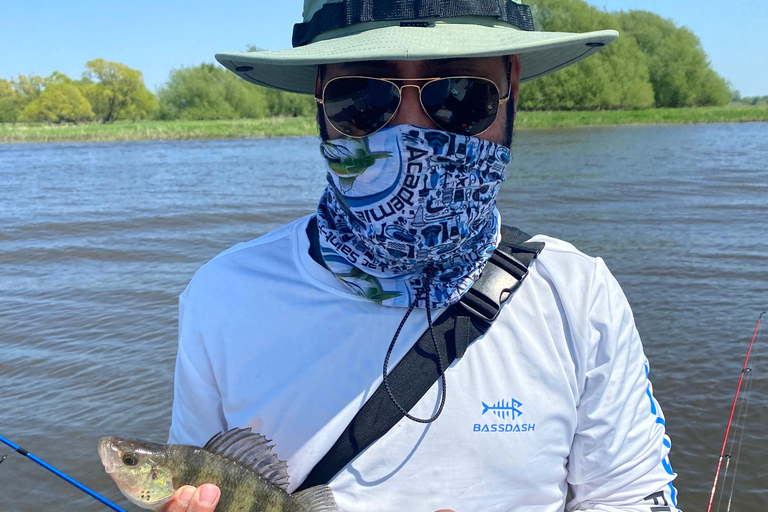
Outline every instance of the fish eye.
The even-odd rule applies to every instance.
[[[137,464],[138,462],[137,458],[132,454],[131,453],[127,453],[123,455],[122,459],[123,463],[129,466],[133,466]]]

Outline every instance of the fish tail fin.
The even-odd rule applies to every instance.
[[[291,495],[301,507],[307,512],[337,512],[337,507],[331,489],[325,485],[319,485]]]
[[[489,410],[490,406],[489,406],[483,402],[481,402],[484,408],[482,412],[482,414],[484,414]]]

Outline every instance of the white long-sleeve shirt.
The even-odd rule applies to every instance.
[[[528,511],[677,511],[662,410],[653,397],[646,360],[627,299],[601,259],[586,256],[566,242],[539,235],[531,240],[546,242],[545,249],[532,264],[528,277],[484,337],[470,345],[465,355],[447,370],[447,400],[440,418],[426,425],[403,419],[336,476],[330,484],[341,512]],[[180,298],[180,330],[170,442],[202,445],[218,431],[247,426],[273,440],[276,454],[288,463],[292,492],[333,444],[380,382],[385,352],[406,310],[381,306],[348,291],[334,276],[310,257],[305,217],[251,242],[239,244],[216,257],[198,271]],[[416,309],[406,323],[390,359],[391,369],[427,328],[426,312]],[[431,417],[439,403],[437,382],[410,412],[417,417]],[[565,505],[568,486],[573,499]]]

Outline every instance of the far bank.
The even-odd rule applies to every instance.
[[[277,117],[273,118],[205,121],[130,121],[100,124],[53,125],[42,123],[0,123],[0,143],[79,142],[110,142],[127,141],[281,137],[317,135],[314,117]],[[556,128],[563,127],[638,124],[675,123],[684,124],[701,123],[768,122],[768,107],[758,106],[728,106],[672,109],[658,108],[654,109],[619,111],[518,111],[515,129]]]

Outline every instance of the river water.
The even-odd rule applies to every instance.
[[[130,509],[100,465],[95,447],[100,436],[117,435],[163,441],[169,429],[178,296],[197,268],[226,247],[261,235],[314,209],[325,183],[316,137],[263,140],[0,145],[0,434]],[[504,222],[534,233],[544,233],[571,241],[586,253],[603,257],[628,295],[651,365],[651,378],[666,415],[682,510],[705,510],[725,429],[746,349],[760,311],[768,307],[768,124],[640,126],[518,132],[512,162],[499,202]],[[0,511],[101,511],[105,507],[13,452],[0,467]],[[732,510],[768,510],[768,376],[768,365],[756,361]],[[767,337],[761,335],[756,350],[765,352]]]

